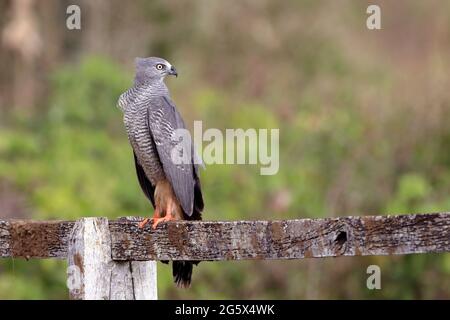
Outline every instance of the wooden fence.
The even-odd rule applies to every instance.
[[[450,213],[434,213],[391,216],[371,216],[269,221],[231,221],[173,222],[160,224],[156,230],[152,230],[149,223],[144,229],[137,228],[141,218],[131,217],[109,220],[105,218],[85,218],[75,221],[0,220],[0,257],[49,258],[62,258],[68,261],[68,285],[71,299],[157,299],[156,270],[156,260],[206,260],[210,261],[252,259],[292,259],[349,256],[385,255],[450,252]]]

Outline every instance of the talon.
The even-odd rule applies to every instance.
[[[160,219],[160,214],[159,209],[160,208],[156,207],[152,219],[148,218],[146,218],[139,223],[138,226],[140,229],[144,228],[144,226],[151,220],[155,220],[153,221]]]
[[[163,218],[159,218],[153,219],[152,229],[156,229],[157,225],[163,220],[164,220],[164,216]]]
[[[152,228],[155,229],[156,229],[157,225],[161,222],[165,222],[172,221],[176,220],[174,216],[171,214],[165,214],[167,215],[161,218],[154,219],[153,222]]]
[[[141,221],[138,225],[138,226],[140,229],[144,228],[144,227],[150,220],[149,218],[145,218],[145,219]]]

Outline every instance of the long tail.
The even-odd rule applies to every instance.
[[[192,273],[194,264],[197,265],[201,261],[173,261],[172,266],[173,274],[173,278],[175,283],[177,287],[184,288],[189,288],[191,283]],[[195,165],[194,176],[195,180],[194,191],[194,206],[192,215],[190,216],[183,214],[185,220],[201,220],[201,212],[203,211],[204,205],[200,182],[197,171],[197,167]]]
[[[181,288],[189,288],[191,283],[193,264],[198,264],[198,262],[186,261],[173,261],[172,266],[173,274],[173,278],[176,285]]]

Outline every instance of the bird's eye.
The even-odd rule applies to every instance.
[[[157,70],[161,70],[164,69],[164,65],[162,64],[157,64],[156,67]]]

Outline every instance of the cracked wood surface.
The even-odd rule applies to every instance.
[[[160,224],[156,230],[152,230],[149,224],[142,230],[137,227],[139,218],[124,218],[108,221],[111,235],[111,249],[113,260],[230,260],[253,259],[298,259],[302,258],[371,255],[383,255],[450,252],[450,213],[434,213],[432,214],[416,214],[392,216],[371,216],[269,221],[233,221],[173,222]],[[75,223],[65,221],[43,222],[20,220],[0,221],[0,257],[58,257],[63,258],[67,257],[67,247],[69,235]]]

